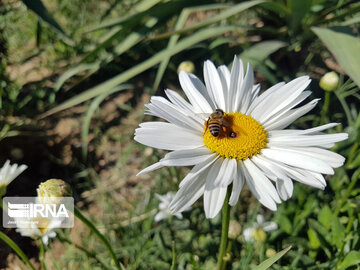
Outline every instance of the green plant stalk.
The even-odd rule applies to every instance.
[[[224,258],[226,254],[226,251],[228,239],[228,235],[230,216],[230,211],[229,200],[231,192],[231,186],[228,186],[227,192],[223,206],[222,211],[222,226],[221,239],[218,256],[217,270],[221,270],[225,269],[227,261]]]
[[[109,253],[117,268],[118,269],[122,269],[118,260],[111,246],[107,240],[100,232],[92,223],[91,221],[90,221],[84,216],[82,214],[75,206],[74,209],[74,215],[84,223],[103,243],[107,249]]]
[[[321,124],[325,124],[326,123],[326,119],[330,104],[331,96],[331,92],[329,91],[325,91],[325,96],[323,108],[321,114]]]
[[[172,242],[172,261],[171,270],[175,270],[176,262],[176,244],[174,240]]]
[[[29,259],[21,249],[15,242],[2,232],[0,230],[0,239],[2,240],[17,253],[17,254],[32,270],[36,270],[34,266],[30,261]]]
[[[47,270],[46,264],[45,261],[45,246],[41,238],[40,240],[40,259],[41,267],[43,270]]]

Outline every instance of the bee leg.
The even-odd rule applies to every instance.
[[[237,133],[233,132],[230,132],[230,137],[232,138],[236,138],[237,137]]]

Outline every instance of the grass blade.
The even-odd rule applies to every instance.
[[[83,159],[85,160],[87,159],[88,141],[87,143],[88,139],[89,128],[92,116],[95,111],[99,106],[102,101],[109,95],[114,93],[116,92],[131,88],[132,86],[128,84],[126,85],[120,85],[111,90],[96,97],[91,103],[88,110],[87,110],[84,121],[82,127],[82,131],[81,135],[82,141],[82,151]]]
[[[21,249],[15,242],[2,232],[0,230],[0,239],[1,239],[10,247],[14,250],[17,254],[31,269],[35,270],[35,269],[34,265],[30,262],[29,258],[27,257]]]
[[[231,26],[219,26],[205,29],[197,32],[193,35],[189,37],[185,38],[178,43],[170,50],[165,49],[161,51],[145,61],[122,73],[76,96],[54,108],[46,112],[39,117],[43,118],[66,109],[70,108],[79,104],[94,97],[104,93],[108,91],[114,87],[134,77],[144,71],[154,66],[162,61],[164,57],[168,57],[176,54],[202,41],[222,34],[231,31],[235,31],[239,30],[239,27]]]
[[[68,44],[69,45],[73,46],[74,42],[69,38],[65,32],[53,17],[48,11],[44,5],[41,0],[22,0],[22,1],[26,6],[37,14],[42,20],[46,22],[54,29],[63,36]]]
[[[292,246],[290,246],[288,247],[274,255],[268,259],[263,262],[259,265],[253,268],[252,270],[265,270],[269,268],[270,267],[284,255],[290,250]]]

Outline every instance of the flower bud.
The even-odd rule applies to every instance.
[[[233,220],[232,219],[229,223],[229,227],[228,236],[229,239],[235,239],[240,235],[241,231],[241,226],[237,221]]]
[[[41,183],[39,186],[37,190],[38,198],[39,203],[50,204],[58,204],[61,202],[61,198],[67,196],[71,196],[72,192],[70,187],[67,183],[60,179],[50,179]]]
[[[322,89],[326,91],[332,91],[336,89],[338,85],[339,81],[339,77],[334,71],[326,73],[320,80],[320,82],[319,84]]]
[[[188,73],[193,73],[195,71],[195,67],[193,63],[194,62],[188,61],[184,61],[180,63],[178,67],[177,71],[179,74],[181,70],[183,70]]]

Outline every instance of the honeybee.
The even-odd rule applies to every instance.
[[[206,126],[205,133],[208,127],[209,128],[210,134],[214,137],[218,137],[220,134],[228,136],[232,138],[238,137],[237,136],[237,134],[230,129],[230,125],[226,119],[224,119],[224,111],[220,109],[216,109],[213,113],[211,113],[206,123]]]

